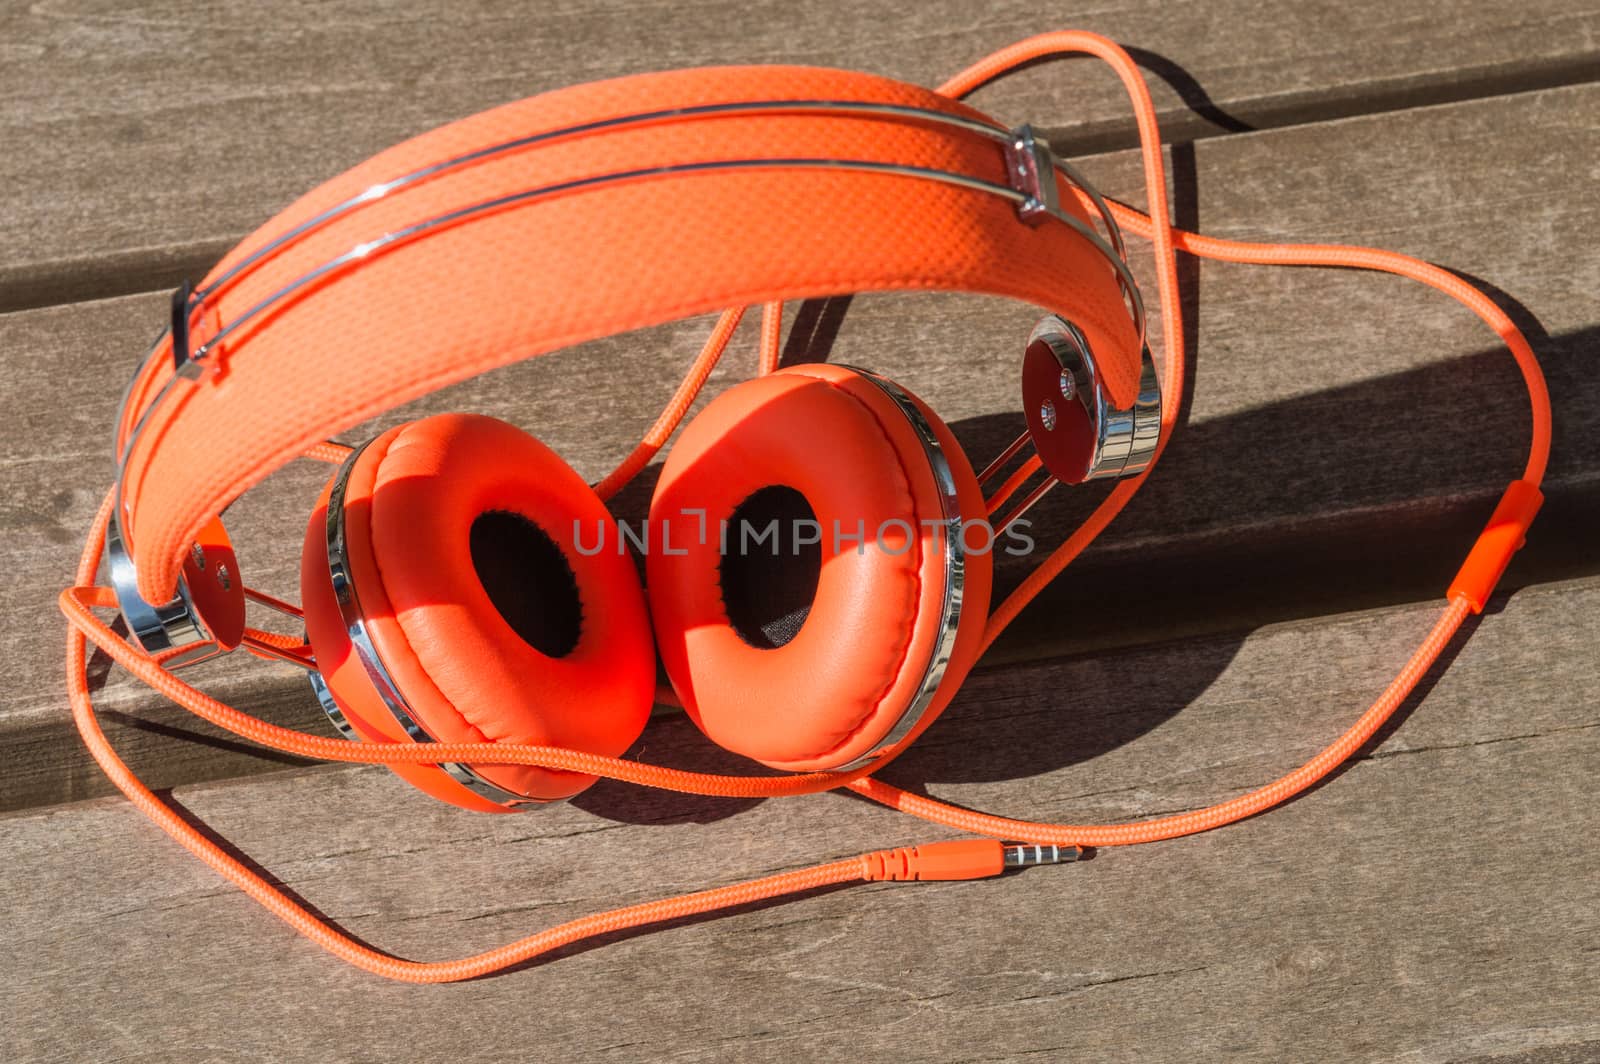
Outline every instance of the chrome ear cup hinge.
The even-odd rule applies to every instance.
[[[322,709],[342,738],[354,742],[361,742],[361,737],[355,730],[333,696],[325,680],[319,671],[313,670],[308,675],[309,681]]]
[[[177,650],[165,663],[170,669],[196,663],[237,648],[244,639],[245,618],[244,591],[232,545],[219,519],[211,521],[202,531],[185,558],[174,598],[166,603],[151,604],[139,593],[137,573],[120,514],[114,514],[107,528],[106,555],[108,572],[121,614],[135,643],[148,655]]]
[[[302,618],[299,608],[243,584],[230,540],[219,519],[209,523],[189,549],[173,600],[157,606],[150,605],[138,591],[137,575],[120,519],[115,518],[108,524],[106,548],[107,566],[122,616],[132,638],[145,653],[153,656],[176,650],[162,662],[169,670],[195,664],[241,647],[259,656],[315,671],[316,665],[307,647],[284,647],[245,626],[247,599],[296,619]]]
[[[1140,378],[1135,400],[1126,408],[1112,404],[1088,341],[1077,327],[1059,316],[1048,316],[1035,325],[1025,347],[1022,371],[1023,410],[1027,429],[978,477],[985,488],[1031,444],[1045,477],[993,524],[999,530],[1016,521],[1057,483],[1078,484],[1093,480],[1137,475],[1149,467],[1159,443],[1162,399],[1155,364],[1148,347],[1142,348]],[[1009,490],[998,491],[990,508],[991,518],[1021,486],[1007,482]]]
[[[1050,316],[1038,323],[1030,334],[1024,355],[1022,390],[1029,435],[1046,470],[1059,481],[1070,484],[1143,472],[1153,457],[1159,433],[1161,399],[1153,360],[1147,348],[1141,354],[1141,380],[1135,401],[1125,409],[1113,406],[1089,345],[1080,330],[1060,317]]]

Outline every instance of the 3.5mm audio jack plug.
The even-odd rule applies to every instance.
[[[878,851],[864,855],[865,868],[863,878],[870,881],[945,880],[963,880],[997,876],[1009,869],[1077,861],[1081,856],[1081,849],[1070,846],[1043,846],[1028,844],[1008,844],[992,839],[956,840]]]
[[[1003,845],[1004,869],[1022,868],[1041,865],[1050,865],[1078,861],[1082,856],[1082,848],[1074,846],[1037,845],[1008,843]]]

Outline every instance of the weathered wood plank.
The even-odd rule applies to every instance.
[[[235,0],[201,7],[105,0],[53,0],[0,10],[0,186],[7,190],[0,217],[8,241],[0,266],[0,309],[158,288],[202,271],[226,247],[312,183],[426,127],[547,88],[646,69],[735,62],[819,64],[871,70],[930,84],[1013,39],[1069,24],[1099,31],[1142,49],[1171,135],[1181,138],[1591,80],[1600,69],[1600,10],[1592,0],[1532,0],[1517,5],[1359,2],[1277,5],[1267,12],[1244,0],[1193,6],[1138,0],[1052,16],[1021,0],[974,6],[962,3],[751,6],[726,0],[542,5],[535,11],[480,4],[403,3],[290,9]],[[1028,117],[1083,150],[1127,145],[1132,130],[1120,88],[1101,71],[1057,65],[992,88],[986,98],[996,112]]]
[[[0,927],[13,952],[0,981],[10,1006],[6,1059],[441,1059],[855,1060],[887,1053],[908,1060],[1277,1060],[1554,1061],[1590,1059],[1600,1044],[1599,857],[1590,842],[1600,822],[1590,783],[1600,768],[1600,711],[1572,694],[1592,687],[1600,635],[1574,620],[1600,611],[1600,580],[1524,589],[1475,628],[1451,665],[1397,728],[1336,780],[1282,809],[1224,831],[984,883],[865,886],[622,939],[519,972],[452,988],[395,987],[338,965],[254,908],[116,800],[85,802],[3,818],[7,896]],[[401,954],[431,957],[472,950],[594,909],[938,834],[866,803],[830,795],[746,805],[637,793],[602,784],[573,804],[513,818],[472,817],[418,797],[381,770],[332,767],[179,789],[183,806],[348,930]],[[1028,666],[987,675],[887,777],[970,805],[1041,817],[1127,818],[1192,807],[1264,782],[1312,753],[1366,704],[1432,621],[1434,608],[1408,607]],[[714,765],[685,719],[656,722],[645,752],[660,761]]]
[[[1527,416],[1515,373],[1475,320],[1447,301],[1388,278],[1321,271],[1266,271],[1206,265],[1198,272],[1198,368],[1190,420],[1144,496],[991,657],[991,661],[1220,629],[1438,595],[1502,484],[1518,470]],[[1600,88],[1579,87],[1202,142],[1196,167],[1178,166],[1182,210],[1212,232],[1378,242],[1484,275],[1525,302],[1557,404],[1557,443],[1547,504],[1530,547],[1511,570],[1511,585],[1594,570],[1599,455],[1600,383],[1584,369],[1597,337],[1592,293],[1600,288],[1600,262],[1579,243],[1600,221],[1587,173],[1560,160],[1595,157]],[[59,633],[50,599],[70,575],[76,542],[111,474],[106,435],[121,381],[161,317],[162,296],[148,295],[0,316],[0,343],[9,383],[0,401],[5,569],[15,577],[0,589],[0,610],[42,620],[8,627],[0,641],[13,678],[0,695],[0,747],[18,754],[0,786],[0,808],[104,793],[104,783],[69,736],[60,693]],[[602,474],[650,419],[706,332],[701,321],[594,345],[473,381],[394,416],[452,408],[498,414],[536,431],[591,478]],[[973,455],[991,454],[1020,425],[1003,337],[1023,337],[1032,315],[994,301],[935,295],[856,298],[841,322],[831,357],[880,369],[914,389],[951,420]],[[307,466],[279,475],[229,512],[250,579],[277,593],[294,594],[300,525],[325,471]],[[287,723],[316,728],[317,712],[296,677],[243,659],[206,668],[214,689]],[[121,735],[134,759],[164,785],[264,766],[227,747],[183,746],[140,732]],[[1090,489],[1053,495],[1035,514],[1040,544],[1054,542],[1098,493]],[[1084,161],[1113,191],[1135,195],[1134,160],[1125,152]],[[709,391],[749,371],[753,338],[747,328]],[[151,705],[115,672],[105,696],[112,707]],[[1029,562],[1002,558],[1001,588],[1018,581]],[[159,727],[190,727],[179,712],[158,710]],[[643,489],[622,499],[625,511],[641,512]]]

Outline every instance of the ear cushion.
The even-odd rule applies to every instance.
[[[550,449],[511,425],[483,416],[450,414],[404,424],[375,439],[353,461],[344,497],[347,551],[351,576],[371,642],[419,723],[439,742],[498,742],[555,745],[610,755],[624,752],[642,731],[654,694],[655,665],[647,614],[636,573],[604,505],[585,482]],[[302,595],[308,632],[324,679],[356,731],[371,741],[409,741],[352,651],[326,569],[326,493],[308,525],[302,564]],[[508,791],[543,799],[568,798],[593,782],[593,777],[524,766],[482,765],[477,772]],[[468,808],[499,810],[432,766],[407,766],[396,771],[429,793]]]
[[[776,768],[808,772],[838,767],[876,749],[914,699],[939,638],[946,575],[941,494],[921,436],[889,394],[852,369],[823,365],[795,367],[738,385],[717,398],[686,427],[664,467],[651,506],[651,528],[665,531],[646,558],[649,598],[662,662],[688,714],[715,743]],[[821,564],[810,609],[794,632],[792,620],[776,641],[749,640],[730,618],[722,528],[758,492],[779,484],[803,495],[821,528]],[[987,613],[992,569],[987,535],[975,534],[964,564],[962,613],[953,655],[936,698],[902,748],[938,715],[973,662]],[[963,519],[984,518],[983,496],[967,459],[946,426],[925,405],[913,400],[935,432],[955,479]],[[789,579],[780,568],[796,558],[771,558],[773,587]],[[742,548],[737,520],[726,533],[728,557]]]

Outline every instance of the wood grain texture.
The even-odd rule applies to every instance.
[[[1097,30],[1136,48],[1150,71],[1170,136],[1184,138],[1591,80],[1600,72],[1600,8],[1591,0],[1528,0],[1522,3],[1225,2],[1191,5],[1132,0],[1055,12],[1029,2],[813,5],[699,0],[664,5],[646,0],[516,5],[428,2],[267,5],[231,0],[196,6],[165,0],[44,0],[0,9],[0,227],[8,241],[0,266],[0,310],[169,286],[202,270],[228,246],[310,185],[415,132],[490,106],[566,84],[650,69],[737,62],[814,64],[871,70],[919,83],[935,83],[994,48],[1030,34],[1070,26]],[[1102,70],[1057,64],[989,91],[984,102],[997,113],[1031,120],[1082,151],[1128,145],[1132,127],[1121,90]]]
[[[509,975],[443,989],[394,986],[341,966],[287,932],[114,799],[14,814],[0,820],[8,904],[0,909],[0,931],[13,949],[0,977],[11,1018],[2,1033],[7,1061],[92,1060],[847,1060],[1366,1061],[1550,1063],[1593,1059],[1600,1042],[1600,875],[1592,781],[1600,766],[1600,714],[1590,698],[1600,635],[1574,620],[1600,611],[1600,580],[1521,590],[1480,622],[1400,723],[1337,778],[1287,807],[1222,831],[981,883],[861,886],[609,941]],[[518,817],[473,817],[419,797],[379,769],[321,768],[177,790],[180,805],[346,929],[398,954],[433,957],[473,950],[592,910],[938,834],[866,803],[832,795],[750,804],[650,795],[601,784],[572,804]],[[1154,647],[1046,662],[988,675],[887,777],[969,805],[1029,816],[1122,819],[1192,808],[1266,781],[1308,756],[1357,715],[1432,622],[1435,609],[1410,606]],[[684,719],[654,726],[643,751],[659,761],[717,766]]]
[[[1187,276],[1197,367],[1190,417],[1161,471],[1125,516],[991,654],[991,663],[1437,596],[1502,487],[1518,470],[1528,420],[1518,378],[1485,329],[1455,304],[1391,278],[1324,271],[1266,271],[1207,264]],[[1557,439],[1546,510],[1508,586],[1595,571],[1600,387],[1585,368],[1596,341],[1593,293],[1600,289],[1600,264],[1582,242],[1600,223],[1589,173],[1565,161],[1600,156],[1600,87],[1576,87],[1206,141],[1176,158],[1179,211],[1214,233],[1380,243],[1461,268],[1515,295],[1556,397]],[[0,631],[0,651],[13,666],[0,693],[0,747],[20,753],[0,784],[0,808],[102,794],[107,786],[71,739],[62,704],[55,596],[72,571],[76,543],[111,475],[105,433],[123,380],[162,316],[163,296],[151,294],[0,316],[8,386],[0,397],[0,516],[7,573],[0,611],[41,620]],[[971,455],[989,455],[1021,428],[1009,362],[1033,318],[1028,309],[965,296],[859,296],[843,315],[792,307],[791,359],[819,357],[874,367],[917,391],[951,422]],[[607,341],[486,376],[404,409],[381,423],[429,411],[467,408],[508,418],[540,435],[592,479],[605,473],[652,418],[709,327],[698,320]],[[301,523],[327,470],[305,464],[272,478],[228,513],[251,582],[293,597]],[[153,722],[121,734],[134,761],[164,785],[271,766],[222,740],[178,746],[160,731],[191,726],[178,710],[154,708]],[[318,712],[295,674],[241,658],[205,667],[208,687],[286,724],[319,728]],[[1040,545],[1054,543],[1099,496],[1094,489],[1057,492],[1033,514]],[[1082,161],[1112,191],[1137,199],[1136,160],[1127,152]],[[750,372],[755,338],[748,322],[707,394]],[[111,674],[107,705],[144,714],[155,701]],[[643,513],[651,475],[619,501],[625,514]],[[1032,560],[1001,558],[1000,587],[1014,586]]]
[[[1596,853],[1600,575],[1600,386],[1589,367],[1600,336],[1593,159],[1600,158],[1600,9],[1593,0],[1181,5],[1135,0],[1059,13],[1020,3],[753,5],[714,0],[506,5],[385,0],[319,5],[42,0],[0,8],[0,550],[1,682],[0,866],[4,1061],[495,1060],[1348,1060],[1552,1064],[1600,1060],[1600,853]],[[105,430],[122,383],[162,315],[162,295],[298,193],[387,144],[446,120],[561,84],[647,69],[734,61],[824,63],[932,83],[999,44],[1063,24],[1096,29],[1139,49],[1171,141],[1179,223],[1227,236],[1374,242],[1482,277],[1526,328],[1550,375],[1558,425],[1547,508],[1495,604],[1392,727],[1330,782],[1285,808],[1224,831],[983,883],[859,886],[576,948],[507,976],[446,988],[395,987],[337,965],[225,886],[116,798],[71,735],[62,695],[55,596],[110,472]],[[1191,341],[1199,353],[1192,410],[1162,472],[1109,535],[999,645],[938,726],[884,775],[972,807],[1061,820],[1127,819],[1192,809],[1267,781],[1317,750],[1373,698],[1433,619],[1435,597],[1521,457],[1527,415],[1510,361],[1456,306],[1387,278],[1184,265]],[[96,661],[108,732],[141,774],[345,929],[405,956],[457,955],[591,911],[942,833],[849,797],[724,803],[599,785],[572,803],[517,818],[480,818],[430,803],[380,769],[296,765],[252,750],[183,715]],[[1033,315],[980,299],[869,296],[800,308],[785,358],[865,363],[903,381],[947,417],[972,454],[989,454],[1019,427],[1010,360]],[[651,419],[710,326],[702,319],[607,341],[473,381],[349,433],[348,439],[431,410],[475,409],[524,424],[595,479]],[[981,106],[1043,127],[1114,197],[1143,200],[1121,90],[1090,64],[1047,64],[985,90]],[[228,513],[251,582],[293,596],[300,523],[327,469],[303,464],[274,477]],[[237,657],[192,675],[220,697],[291,727],[325,728],[299,674]],[[743,769],[675,715],[653,721],[635,755],[711,772]],[[1034,516],[1047,542],[1093,505],[1095,490],[1055,494]],[[748,323],[709,395],[745,375],[755,359]],[[653,472],[619,501],[625,516],[642,512]]]

